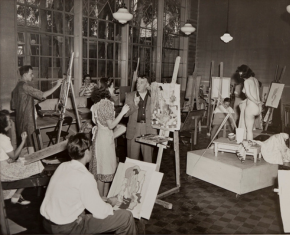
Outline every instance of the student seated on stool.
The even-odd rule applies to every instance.
[[[228,113],[231,113],[234,119],[234,111],[230,106],[230,102],[231,102],[230,98],[225,98],[222,104],[217,107],[216,108],[213,113],[214,113],[214,118],[212,123],[211,138],[212,139],[215,135],[221,124]],[[230,130],[230,132],[233,132],[234,130],[234,126],[233,119],[230,117],[229,117],[226,123],[228,126]]]
[[[84,133],[79,133],[69,138],[67,148],[71,161],[62,163],[56,170],[51,179],[44,199],[40,209],[40,213],[44,218],[43,224],[47,232],[55,234],[92,234],[114,232],[117,234],[128,234],[136,235],[136,231],[135,222],[131,212],[126,210],[119,210],[113,211],[112,207],[117,203],[117,197],[107,198],[101,198],[99,194],[98,187],[93,175],[89,172],[85,166],[90,160],[92,156],[90,148],[89,140]],[[90,213],[92,214],[85,214],[85,209]]]

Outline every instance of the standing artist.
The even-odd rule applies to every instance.
[[[152,128],[151,123],[151,96],[148,90],[150,86],[148,79],[145,77],[139,77],[137,80],[137,91],[132,92],[127,94],[125,102],[131,108],[125,116],[125,117],[129,116],[129,121],[127,127],[127,131],[126,135],[127,141],[127,154],[129,158],[135,159],[139,159],[140,149],[141,149],[144,161],[152,163],[153,147],[149,145],[145,144],[141,144],[135,141],[136,137],[146,134],[157,134],[157,130]]]
[[[56,85],[47,91],[43,92],[33,87],[32,83],[31,83],[34,77],[33,70],[32,66],[28,65],[23,65],[19,70],[21,77],[15,88],[12,93],[12,99],[11,108],[15,110],[16,116],[16,129],[17,137],[19,138],[23,132],[27,132],[27,137],[26,146],[29,154],[34,152],[33,144],[32,139],[32,135],[36,128],[36,122],[34,100],[35,99],[42,101],[46,99],[50,95],[62,84],[62,79],[58,79]],[[18,142],[20,145],[21,140],[18,138]]]

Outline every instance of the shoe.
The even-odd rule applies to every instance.
[[[17,204],[17,203],[21,205],[27,205],[31,203],[30,201],[26,200],[22,197],[22,196],[21,194],[19,198],[13,198],[12,196],[11,201],[12,204]]]

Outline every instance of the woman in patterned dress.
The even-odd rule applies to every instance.
[[[93,122],[97,125],[93,130],[93,156],[91,161],[89,167],[90,172],[94,175],[98,185],[98,189],[101,196],[107,196],[109,189],[110,184],[114,177],[117,166],[117,161],[115,149],[114,135],[113,130],[117,125],[125,114],[129,111],[129,105],[124,105],[119,115],[115,119],[114,104],[110,99],[110,92],[106,89],[102,88],[100,89],[95,89],[92,94],[92,99],[95,103],[91,108],[92,114],[92,118]]]
[[[44,168],[40,161],[26,165],[22,162],[18,160],[20,154],[26,141],[27,133],[23,132],[21,135],[22,142],[16,150],[13,149],[10,138],[6,135],[11,127],[11,122],[9,112],[6,110],[2,110],[0,113],[0,169],[1,181],[13,181],[23,179],[42,172]],[[11,199],[12,204],[18,203],[22,205],[27,205],[31,202],[24,199],[21,194],[23,192],[24,188],[20,189],[14,190],[3,190],[4,199]]]

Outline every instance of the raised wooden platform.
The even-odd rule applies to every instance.
[[[187,174],[210,183],[238,194],[243,194],[273,185],[274,184],[278,174],[278,165],[267,163],[262,159],[254,164],[253,158],[247,158],[243,164],[234,153],[218,153],[217,157],[214,156],[214,151],[208,148],[202,157],[204,150],[191,151],[187,153],[187,168],[186,172]]]

